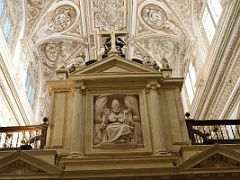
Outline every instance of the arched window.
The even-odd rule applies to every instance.
[[[203,26],[208,38],[208,39],[211,44],[212,39],[213,39],[218,22],[221,15],[222,9],[222,7],[219,1],[220,0],[207,0],[207,4],[203,14],[202,19]]]
[[[4,10],[4,4],[3,0],[0,0],[0,19],[3,14]]]
[[[4,24],[3,30],[4,36],[6,40],[7,41],[8,41],[10,34],[12,25],[12,21],[10,17],[7,17],[7,18]]]
[[[190,104],[192,103],[196,89],[195,85],[196,83],[197,77],[196,70],[192,63],[193,62],[190,62],[189,69],[188,73],[187,73],[185,81],[185,85],[187,92]]]
[[[208,8],[209,8],[215,24],[217,24],[221,15],[222,9],[222,7],[219,1],[220,0],[208,0]]]
[[[28,69],[26,76],[25,84],[26,92],[27,97],[30,104],[32,105],[33,103],[34,98],[34,94],[35,90],[33,80],[31,79],[33,79],[31,75],[29,70]]]

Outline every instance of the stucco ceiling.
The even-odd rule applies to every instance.
[[[55,70],[63,64],[67,66],[73,63],[79,63],[93,59],[100,59],[103,52],[103,46],[104,40],[98,35],[102,32],[108,32],[111,24],[115,26],[115,30],[127,32],[127,36],[123,37],[127,44],[124,49],[127,59],[138,58],[146,61],[157,62],[160,66],[164,57],[168,62],[173,71],[173,76],[182,76],[187,59],[186,54],[192,50],[192,46],[194,39],[194,31],[192,23],[192,19],[202,5],[202,1],[180,0],[71,0],[66,0],[62,1],[58,0],[25,0],[26,8],[27,22],[26,26],[27,46],[36,64],[42,64],[44,79],[50,79],[54,78]]]

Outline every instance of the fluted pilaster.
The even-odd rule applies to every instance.
[[[71,156],[82,156],[83,154],[83,136],[84,138],[83,131],[84,111],[84,103],[86,87],[83,85],[76,87],[73,91],[73,101],[74,105],[73,114],[72,130],[71,145]]]
[[[152,139],[153,137],[152,143],[153,141],[153,148],[154,154],[158,154],[167,153],[166,139],[165,134],[164,123],[162,118],[161,120],[160,108],[160,104],[159,100],[160,100],[158,92],[160,85],[157,81],[149,81],[147,85],[146,86],[148,100],[149,116],[150,116]]]

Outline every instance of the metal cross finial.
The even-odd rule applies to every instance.
[[[111,48],[110,53],[115,53],[119,52],[117,51],[115,41],[116,43],[116,37],[120,36],[124,36],[128,33],[126,32],[121,31],[117,31],[116,32],[115,27],[116,26],[112,25],[110,27],[110,32],[104,32],[100,33],[101,37],[110,37],[111,41]]]

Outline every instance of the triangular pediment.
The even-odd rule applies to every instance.
[[[71,74],[70,76],[74,76],[82,74],[99,74],[97,73],[104,74],[112,74],[117,73],[115,74],[124,73],[158,73],[160,72],[156,70],[141,64],[131,61],[116,55],[113,55],[90,65],[83,69],[77,71]]]
[[[46,173],[48,172],[44,171],[41,169],[24,161],[25,160],[17,160],[1,168],[0,169],[0,175],[7,174],[16,175],[33,174]]]
[[[215,169],[224,168],[240,168],[240,153],[236,152],[229,148],[221,145],[215,145],[210,148],[192,157],[188,160],[184,162],[178,166],[181,169],[196,169],[194,170],[201,169],[212,169],[217,168]]]
[[[61,169],[42,160],[32,156],[31,155],[21,151],[15,151],[17,152],[12,153],[1,159],[0,160],[0,176],[9,175],[13,176],[18,175],[34,175],[38,174],[49,175],[57,175],[61,173],[62,171]]]

